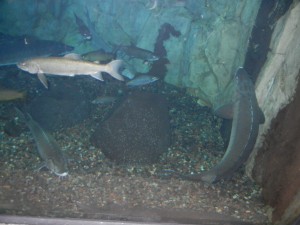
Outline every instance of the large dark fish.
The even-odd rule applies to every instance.
[[[117,49],[118,53],[119,51],[122,53],[126,55],[131,58],[135,58],[142,59],[142,60],[150,62],[155,61],[159,59],[159,57],[157,56],[152,52],[148,50],[136,47],[137,46],[130,45],[132,46],[119,46]]]
[[[81,34],[84,40],[91,40],[92,38],[92,37],[91,33],[89,29],[85,24],[82,19],[81,19],[74,13],[75,18],[79,33]]]
[[[201,180],[208,183],[212,183],[224,178],[230,177],[248,158],[255,144],[257,137],[259,128],[259,124],[264,123],[264,117],[263,113],[259,107],[256,98],[254,86],[248,74],[243,68],[239,68],[236,73],[235,80],[235,88],[234,92],[232,113],[233,119],[230,140],[228,147],[221,161],[211,169],[200,174],[185,176],[184,177],[191,180]],[[230,114],[227,107],[226,118]]]
[[[57,175],[61,177],[68,175],[67,160],[64,155],[59,146],[53,137],[48,133],[35,121],[32,118],[27,112],[23,112],[17,108],[16,109],[17,112],[21,118],[25,119],[26,123],[30,130],[33,136],[38,148],[38,152],[40,156],[44,161],[44,166]]]
[[[73,47],[58,42],[46,40],[40,40],[32,37],[22,36],[15,36],[17,37],[6,35],[1,35],[0,46],[0,66],[10,65],[14,65],[26,59],[36,57],[40,57],[54,55],[59,55],[73,50]]]

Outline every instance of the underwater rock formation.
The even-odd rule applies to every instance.
[[[272,213],[273,223],[283,225],[288,224],[299,215],[300,204],[299,195],[300,186],[299,181],[299,143],[298,139],[299,133],[299,97],[300,45],[299,39],[300,33],[299,20],[300,22],[300,5],[299,1],[294,1],[288,12],[276,22],[270,45],[271,50],[268,54],[268,59],[261,71],[257,80],[256,93],[258,98],[258,102],[264,113],[266,119],[264,124],[260,128],[260,132],[254,150],[250,159],[247,164],[247,173],[263,186],[263,191],[265,199],[270,206],[274,209]]]
[[[39,38],[59,41],[75,47],[76,53],[81,53],[102,48],[111,51],[119,45],[132,45],[150,51],[154,50],[160,28],[167,23],[182,35],[175,38],[171,37],[165,41],[163,46],[167,53],[168,61],[162,62],[163,66],[167,63],[167,71],[157,71],[154,75],[160,77],[160,73],[166,72],[165,81],[179,87],[185,87],[191,95],[198,96],[200,104],[216,108],[225,103],[231,98],[230,85],[233,76],[237,68],[243,64],[250,35],[261,0],[245,1],[234,0],[228,1],[196,1],[188,0],[184,1],[158,0],[156,7],[152,6],[150,0],[114,0],[90,1],[87,5],[85,1],[35,1],[30,7],[25,3],[18,1],[4,1],[0,8],[0,13],[3,25],[0,25],[0,32],[12,34],[20,34],[29,33]],[[93,37],[91,41],[82,43],[82,37],[78,31],[74,13],[85,22]],[[129,64],[139,73],[148,73],[150,68],[141,61],[133,60]]]
[[[170,141],[170,133],[167,103],[166,99],[162,96],[157,94],[137,92],[126,98],[111,116],[97,128],[91,138],[92,143],[101,149],[105,156],[118,163],[132,164],[133,163],[153,163],[157,161],[162,153],[167,151]]]
[[[266,137],[266,141],[263,148],[258,154],[256,158],[256,165],[254,169],[254,176],[260,183],[263,189],[262,193],[265,201],[269,205],[273,208],[272,217],[273,222],[283,220],[289,223],[299,215],[300,211],[300,203],[299,199],[300,191],[300,142],[299,138],[300,128],[300,83],[298,83],[296,94],[294,99],[287,107],[280,111],[277,117],[273,122],[270,128],[270,131]],[[287,223],[278,222],[278,224],[285,224]]]

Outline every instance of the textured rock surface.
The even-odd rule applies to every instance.
[[[299,199],[300,191],[300,142],[299,138],[300,128],[300,84],[299,82],[295,97],[289,105],[279,112],[278,116],[273,120],[270,131],[266,137],[266,142],[257,156],[254,171],[254,177],[261,183],[263,190],[263,196],[267,204],[274,208],[272,215],[273,222],[276,222],[281,225],[291,223],[300,213],[300,203]],[[293,207],[289,204],[294,203]]]
[[[163,153],[167,151],[170,140],[169,119],[167,103],[163,96],[156,94],[137,92],[126,99],[111,116],[96,129],[91,139],[92,143],[101,148],[102,152],[109,158],[119,163],[152,163],[158,160],[159,156]]]
[[[217,107],[225,103],[231,96],[228,86],[237,67],[243,65],[249,38],[261,0],[244,1],[236,0],[227,1],[219,0],[210,1],[198,0],[113,0],[106,0],[98,1],[90,0],[88,4],[84,1],[67,0],[59,1],[47,0],[43,1],[32,1],[29,8],[28,2],[18,1],[3,1],[0,8],[0,15],[4,25],[0,25],[0,31],[11,34],[22,34],[29,33],[40,38],[60,41],[75,47],[75,52],[82,52],[102,48],[106,50],[113,50],[119,45],[128,45],[133,44],[141,48],[153,51],[158,32],[162,24],[168,23],[181,33],[180,37],[173,37],[164,43],[169,61],[167,75],[164,80],[174,85],[188,88],[189,93],[199,97],[199,104]],[[91,41],[83,42],[76,25],[73,11],[89,26],[93,37]],[[151,68],[144,65],[142,61],[130,60],[129,62],[136,72],[146,72]]]
[[[293,5],[288,13],[278,21],[274,30],[270,47],[271,50],[268,55],[268,60],[261,72],[256,87],[256,93],[260,107],[261,107],[265,115],[266,121],[260,128],[260,134],[250,161],[249,160],[247,171],[250,176],[254,163],[254,161],[257,150],[261,147],[264,140],[264,136],[268,131],[270,127],[272,119],[275,118],[279,111],[287,105],[293,98],[296,89],[300,67],[300,44],[298,38],[300,34],[300,29],[298,25],[300,18],[300,3]]]
[[[254,171],[253,178],[263,186],[263,192],[266,200],[274,209],[272,215],[272,219],[281,225],[290,223],[300,212],[299,197],[300,184],[299,181],[300,162],[299,147],[299,135],[300,129],[299,124],[300,120],[299,115],[299,92],[300,50],[300,44],[299,40],[300,32],[300,27],[298,26],[300,19],[300,3],[295,1],[288,13],[277,22],[272,38],[268,60],[261,72],[257,84],[256,92],[258,97],[259,104],[264,112],[267,121],[260,128],[260,134],[251,158],[248,163],[247,168],[248,175],[252,175],[254,166]],[[262,149],[258,154],[256,150]],[[268,131],[271,134],[267,135]]]

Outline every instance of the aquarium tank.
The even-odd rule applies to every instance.
[[[293,225],[300,224],[300,113],[300,79],[300,0],[8,0],[0,0],[0,224],[146,224]]]

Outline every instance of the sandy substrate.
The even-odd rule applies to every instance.
[[[164,215],[171,210],[179,211],[200,215],[208,215],[228,217],[261,224],[266,224],[268,220],[266,214],[267,210],[262,201],[260,188],[243,175],[242,170],[235,174],[232,180],[220,182],[214,185],[209,186],[200,182],[193,182],[184,180],[171,175],[174,171],[184,174],[196,173],[207,169],[215,164],[222,156],[224,152],[223,142],[219,132],[221,120],[215,116],[207,109],[196,105],[196,100],[174,91],[168,98],[171,99],[170,110],[172,144],[168,150],[161,158],[160,162],[152,165],[117,165],[106,159],[101,150],[91,145],[90,136],[105,109],[101,106],[95,107],[93,117],[76,126],[53,133],[53,135],[69,159],[69,176],[62,179],[45,170],[36,171],[41,162],[36,150],[36,146],[31,134],[24,124],[24,130],[20,136],[14,137],[9,136],[2,130],[6,121],[4,116],[0,121],[0,136],[1,140],[0,149],[0,214],[39,216],[56,217],[64,217],[113,219],[125,219],[157,221],[164,219]],[[0,104],[0,111],[4,113],[8,111],[12,112],[13,103]],[[148,213],[143,209],[151,209]]]

